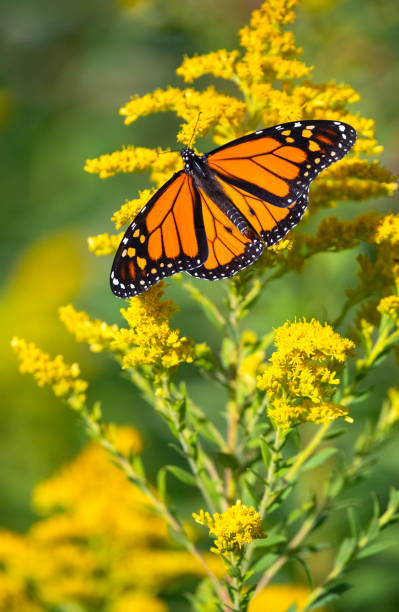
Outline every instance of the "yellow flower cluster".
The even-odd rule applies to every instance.
[[[69,332],[73,334],[78,342],[88,342],[91,351],[96,352],[100,352],[104,350],[110,350],[115,336],[118,330],[118,325],[109,325],[103,321],[99,320],[91,320],[89,316],[84,312],[78,311],[70,304],[59,309],[59,313],[60,319],[64,324]]]
[[[122,308],[121,313],[129,324],[129,328],[121,328],[116,325],[110,325],[100,320],[93,320],[84,312],[75,310],[71,304],[60,309],[60,319],[66,326],[69,332],[73,334],[78,342],[87,342],[93,352],[109,350],[120,360],[124,369],[144,365],[152,366],[163,369],[171,368],[183,362],[191,363],[194,359],[194,344],[192,340],[180,335],[180,330],[170,328],[169,319],[178,309],[171,300],[161,300],[164,294],[163,283],[161,282],[143,294],[130,300],[128,308]]]
[[[171,300],[160,300],[164,293],[163,284],[159,283],[137,298],[131,298],[128,309],[121,309],[122,314],[129,324],[130,329],[122,328],[114,335],[114,350],[120,350],[124,353],[123,360],[123,369],[145,364],[157,366],[161,368],[171,368],[183,362],[192,362],[194,358],[194,345],[192,340],[180,335],[179,329],[170,329],[169,318],[178,309]]]
[[[378,226],[376,230],[374,240],[376,244],[380,244],[384,242],[387,242],[392,245],[397,245],[399,242],[399,215],[389,214],[383,218],[381,222]]]
[[[393,319],[397,322],[399,318],[399,296],[387,296],[389,297],[382,298],[378,304],[377,309],[380,313],[380,314],[384,315]]]
[[[344,364],[345,360],[355,347],[354,343],[334,332],[330,325],[322,324],[315,320],[292,323],[288,322],[276,330],[274,342],[277,350],[273,353],[264,372],[258,379],[258,388],[267,391],[269,404],[268,413],[277,425],[285,429],[302,422],[324,423],[343,416],[348,418],[347,409],[331,401],[340,382],[335,371]]]
[[[97,255],[110,255],[115,253],[123,237],[123,233],[112,235],[107,233],[103,233],[96,236],[92,236],[88,238],[88,246],[89,250]]]
[[[177,75],[183,77],[185,82],[191,83],[196,79],[206,74],[211,74],[218,78],[233,79],[235,74],[235,63],[240,54],[237,50],[229,52],[224,50],[217,51],[202,55],[196,55],[191,58],[185,56],[182,64],[176,71]]]
[[[113,153],[100,156],[99,158],[86,161],[85,170],[90,173],[98,174],[100,178],[107,178],[113,176],[117,173],[127,173],[147,171],[153,171],[155,167],[157,171],[169,172],[174,168],[179,158],[176,153],[168,151],[163,151],[159,148],[155,150],[142,147],[127,147],[124,149]]]
[[[215,544],[217,548],[211,548],[211,551],[219,554],[231,551],[237,552],[242,548],[243,544],[249,543],[256,539],[261,539],[267,537],[264,531],[260,515],[253,507],[248,507],[238,500],[236,504],[230,507],[224,512],[220,514],[216,513],[212,516],[207,512],[201,510],[199,514],[193,513],[193,518],[200,524],[209,527],[209,533],[216,537]]]
[[[370,234],[369,241],[374,248],[372,253],[361,253],[357,259],[359,266],[357,274],[359,279],[358,286],[347,290],[348,299],[356,303],[366,299],[357,314],[358,320],[364,319],[374,324],[378,324],[379,317],[382,313],[377,307],[382,298],[391,296],[396,294],[399,288],[399,214],[389,214],[376,219],[373,230]]]
[[[182,125],[177,137],[177,141],[186,144],[191,140],[196,125],[195,135],[197,138],[205,134],[216,125],[228,128],[232,126],[239,126],[245,115],[246,107],[244,103],[231,96],[219,93],[212,87],[200,92],[192,88],[182,89],[169,87],[165,90],[158,89],[154,92],[141,97],[135,96],[125,106],[120,109],[120,114],[125,117],[125,124],[128,125],[142,116],[157,112],[174,111],[178,117],[182,118],[187,122]],[[197,117],[201,110],[201,117]]]
[[[72,609],[148,612],[167,612],[168,606],[156,595],[166,588],[172,593],[175,582],[186,577],[202,577],[205,571],[194,557],[171,546],[165,522],[148,507],[148,498],[130,483],[122,472],[112,464],[106,451],[95,443],[90,443],[77,458],[35,489],[34,508],[41,514],[46,516],[34,524],[24,536],[0,530],[0,612],[42,612],[49,609]],[[120,451],[127,452],[131,447],[135,453],[142,450],[141,435],[130,427],[114,428],[109,434]],[[220,561],[208,553],[205,557],[209,566],[220,576],[222,570]]]
[[[57,396],[64,398],[74,409],[79,410],[84,406],[86,399],[85,392],[89,383],[79,378],[80,372],[79,366],[76,362],[71,365],[65,364],[63,357],[59,354],[53,359],[46,353],[40,349],[33,343],[14,337],[11,343],[12,347],[20,361],[20,371],[23,373],[29,373],[33,375],[40,387],[49,385]]]
[[[249,605],[248,612],[264,612],[265,609],[269,612],[284,612],[295,604],[298,611],[302,610],[311,591],[309,588],[298,584],[287,583],[285,584],[278,584],[270,585],[264,589],[256,596],[252,599]],[[313,612],[321,612],[327,608],[315,608]]]

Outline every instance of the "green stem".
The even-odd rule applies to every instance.
[[[177,519],[171,514],[165,504],[156,497],[145,479],[140,475],[136,473],[131,464],[116,448],[111,442],[104,437],[101,426],[97,421],[93,421],[87,408],[82,410],[82,415],[87,428],[91,433],[112,456],[122,470],[126,475],[129,481],[136,485],[140,485],[141,490],[146,494],[153,506],[157,511],[166,521],[175,532],[178,533],[186,548],[200,562],[214,586],[215,590],[221,601],[227,603],[229,600],[227,593],[220,581],[208,566],[200,552],[190,540],[186,536],[184,529]]]
[[[332,422],[326,422],[328,423],[323,423],[316,433],[310,441],[306,446],[297,456],[295,461],[288,471],[285,475],[285,480],[289,482],[293,480],[300,468],[313,452],[319,444],[330,427]]]

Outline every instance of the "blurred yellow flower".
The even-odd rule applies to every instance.
[[[260,515],[253,507],[248,507],[239,500],[236,504],[230,507],[224,512],[220,514],[216,513],[211,516],[208,512],[201,510],[199,514],[193,513],[193,517],[199,524],[207,526],[210,534],[216,536],[215,544],[217,548],[211,548],[211,551],[219,554],[231,551],[237,551],[242,548],[243,544],[249,543],[256,539],[261,539],[267,537],[264,531]]]
[[[379,305],[378,303],[377,309],[381,314],[391,318],[397,322],[399,317],[399,296],[389,296],[380,300]]]
[[[307,587],[297,584],[288,583],[286,584],[279,584],[271,585],[262,590],[259,594],[252,599],[247,612],[263,612],[267,609],[267,612],[284,612],[296,602],[298,612],[302,609],[311,590]],[[321,612],[326,609],[324,608],[315,608],[313,612]]]
[[[348,414],[346,408],[334,403],[332,399],[339,383],[336,372],[355,348],[354,343],[334,332],[331,326],[313,320],[309,322],[305,321],[295,323],[287,322],[276,330],[274,341],[276,348],[265,371],[258,379],[258,388],[267,391],[269,405],[268,414],[281,428],[288,428],[301,422],[310,421],[316,423],[325,423]]]
[[[150,610],[166,612],[169,607],[155,595],[166,587],[171,591],[178,577],[203,577],[204,569],[193,556],[170,545],[166,522],[150,509],[147,496],[129,482],[125,475],[111,461],[106,451],[96,443],[90,443],[75,459],[50,478],[37,486],[34,493],[34,509],[45,516],[34,524],[25,536],[6,531],[0,531],[0,612],[40,612],[65,605],[82,609],[112,610],[113,612]],[[114,427],[107,430],[107,435],[121,453],[142,452],[142,441],[139,432],[131,427]],[[223,570],[220,560],[209,554],[204,557],[214,572],[220,575]]]
[[[88,383],[82,379],[78,378],[80,373],[79,365],[76,362],[69,366],[65,363],[63,357],[59,354],[53,359],[46,353],[40,349],[33,343],[14,337],[11,343],[12,348],[17,355],[20,361],[20,371],[23,373],[28,373],[32,374],[40,387],[48,385],[51,386],[56,396],[61,396],[75,409],[79,410],[84,406],[86,399],[85,393]]]
[[[89,250],[97,255],[110,255],[115,253],[123,237],[123,232],[115,235],[111,235],[107,233],[103,233],[96,236],[90,236],[88,239],[88,246]]]
[[[128,592],[122,595],[111,607],[109,612],[168,612],[169,608],[163,601],[148,594],[134,591],[130,593]]]

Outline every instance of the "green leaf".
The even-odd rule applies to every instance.
[[[191,296],[191,297],[201,305],[205,314],[210,321],[217,327],[221,329],[225,327],[225,318],[221,312],[217,308],[215,304],[208,298],[196,287],[187,282],[184,281],[181,283],[184,288]]]
[[[352,537],[357,540],[358,538],[358,525],[357,527],[358,522],[356,514],[352,506],[347,510],[349,525],[350,525],[351,533]]]
[[[97,401],[93,404],[93,406],[90,414],[90,418],[96,423],[100,423],[102,420],[102,415],[101,402]]]
[[[179,480],[185,484],[196,487],[197,485],[196,481],[194,476],[187,471],[177,466],[171,465],[166,465],[166,469],[170,472]]]
[[[135,455],[132,459],[132,466],[134,470],[138,475],[140,477],[144,480],[146,479],[144,467],[143,463],[140,457]]]
[[[254,562],[251,566],[251,570],[255,573],[260,572],[264,573],[263,572],[271,566],[278,557],[278,555],[273,553],[268,553],[270,554],[263,555]]]
[[[345,566],[349,560],[353,553],[356,547],[357,543],[356,539],[352,538],[346,538],[341,544],[336,557],[335,561],[334,568],[341,568]]]
[[[298,561],[303,568],[305,572],[308,583],[311,589],[313,589],[313,585],[311,575],[308,567],[304,560],[301,557],[297,556],[293,556],[292,559]]]
[[[246,572],[243,577],[242,582],[244,583],[255,573],[251,570],[250,570]]]
[[[177,402],[176,403],[173,407],[175,411],[176,411],[178,416],[179,424],[182,425],[184,424],[185,420],[187,405],[186,398],[184,397],[183,399]]]
[[[256,507],[258,507],[260,499],[255,487],[246,480],[245,482],[244,480],[244,485],[251,501],[255,506]]]
[[[157,477],[157,488],[160,500],[165,502],[167,489],[166,486],[166,470],[163,466],[158,472]]]
[[[266,468],[267,469],[268,469],[270,462],[272,454],[272,453],[266,441],[262,436],[260,439],[260,445],[263,462]]]
[[[255,540],[254,544],[256,549],[260,548],[263,549],[272,547],[278,544],[284,543],[288,540],[285,536],[275,533],[268,533],[267,538],[260,540]]]
[[[221,360],[224,367],[228,368],[232,362],[234,362],[236,358],[236,347],[231,339],[225,336],[222,342],[221,353]]]
[[[386,540],[386,541],[377,542],[372,545],[366,547],[357,554],[357,559],[361,559],[378,553],[386,549],[391,546],[396,542]]]
[[[346,433],[347,433],[347,429],[343,428],[339,428],[332,431],[328,432],[323,436],[323,440],[330,440],[338,437]]]
[[[314,600],[310,606],[305,609],[312,610],[318,608],[327,604],[337,599],[344,593],[351,588],[351,585],[344,583],[340,583],[329,588],[324,591],[319,597]]]
[[[303,472],[314,468],[323,463],[337,452],[338,449],[334,447],[328,447],[321,449],[317,452],[307,461],[305,463],[302,469]]]

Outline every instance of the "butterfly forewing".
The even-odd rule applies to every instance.
[[[318,173],[345,155],[353,145],[356,139],[356,131],[345,123],[334,121],[314,120],[288,123],[262,130],[235,140],[212,151],[207,155],[208,165],[223,180],[275,206],[285,207],[293,205],[300,195],[306,191],[310,183]]]
[[[137,216],[126,232],[116,253],[111,273],[111,288],[116,296],[126,298],[140,294],[162,278],[184,270],[188,270],[200,266],[208,258],[208,249],[202,214],[201,203],[190,176],[181,171],[171,179],[155,194]]]

